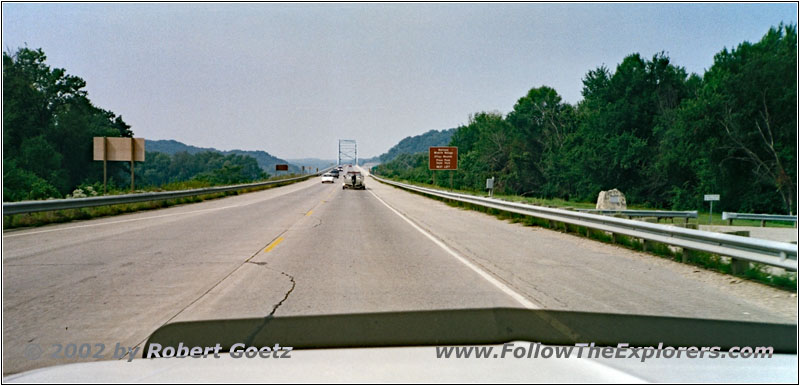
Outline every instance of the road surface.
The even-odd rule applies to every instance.
[[[4,375],[60,363],[72,363],[77,359],[51,358],[53,344],[103,344],[111,351],[117,342],[126,347],[141,345],[156,328],[173,321],[295,315],[495,307],[518,307],[796,323],[797,300],[794,294],[568,234],[506,222],[481,213],[459,209],[367,179],[367,191],[341,190],[341,183],[321,184],[318,178],[288,186],[177,207],[3,233],[3,353]],[[23,354],[34,345],[44,350],[44,356],[30,360]]]

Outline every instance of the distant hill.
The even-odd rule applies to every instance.
[[[145,139],[145,147],[146,151],[161,152],[161,153],[172,154],[185,151],[191,154],[194,154],[205,151],[221,152],[219,150],[212,148],[203,148],[185,144],[181,142],[173,140],[153,140]]]
[[[300,159],[287,159],[288,162],[295,165],[302,166],[306,166],[314,168],[318,168],[321,170],[337,163],[337,159],[329,159],[307,158],[302,158]]]
[[[359,160],[359,164],[370,163],[385,163],[392,160],[401,154],[412,154],[427,151],[430,146],[447,146],[450,142],[452,136],[456,128],[444,130],[431,130],[420,135],[407,137],[391,148],[387,152],[376,157]]]
[[[247,155],[255,158],[258,164],[263,170],[272,175],[275,175],[275,164],[289,164],[289,172],[300,172],[300,167],[289,162],[283,159],[278,158],[264,151],[250,151],[236,149],[228,151],[223,151],[213,148],[206,148],[189,145],[173,140],[150,140],[146,139],[145,147],[146,151],[159,152],[169,154],[174,154],[180,152],[187,152],[191,154],[207,151],[217,152],[226,155],[230,154]]]

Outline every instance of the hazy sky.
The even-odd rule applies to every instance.
[[[338,138],[357,139],[362,158],[380,154],[406,136],[465,124],[470,114],[480,111],[508,112],[531,87],[552,86],[571,104],[581,99],[581,80],[587,71],[604,64],[613,69],[627,54],[638,52],[647,57],[664,50],[675,63],[699,74],[712,65],[714,53],[746,40],[755,41],[780,22],[797,24],[797,5],[785,4],[392,4],[108,4],[92,3],[28,4],[6,3],[2,5],[2,42],[4,51],[22,46],[44,49],[50,65],[86,79],[90,99],[98,106],[122,115],[139,138],[174,139],[193,145],[226,149],[264,150],[283,158],[314,157],[336,159]]]

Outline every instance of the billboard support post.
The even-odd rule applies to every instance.
[[[135,187],[134,178],[134,173],[135,168],[134,164],[135,154],[135,141],[133,137],[130,138],[131,144],[131,156],[130,160],[131,180],[131,192],[133,192]]]
[[[454,189],[454,183],[453,185],[454,175],[455,171],[451,170],[450,173],[450,190],[453,191]]]
[[[107,193],[107,160],[108,156],[107,151],[107,138],[103,136],[103,194],[106,195]]]

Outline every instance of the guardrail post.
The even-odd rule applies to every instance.
[[[743,274],[749,269],[750,265],[751,264],[747,261],[733,258],[731,258],[731,273],[735,275]]]
[[[766,220],[761,220],[761,227],[765,227]]]
[[[646,252],[652,247],[651,242],[645,239],[641,239],[642,245],[642,251]]]
[[[685,248],[681,248],[681,262],[684,263],[689,263],[690,259],[690,255],[691,253],[689,249]]]

